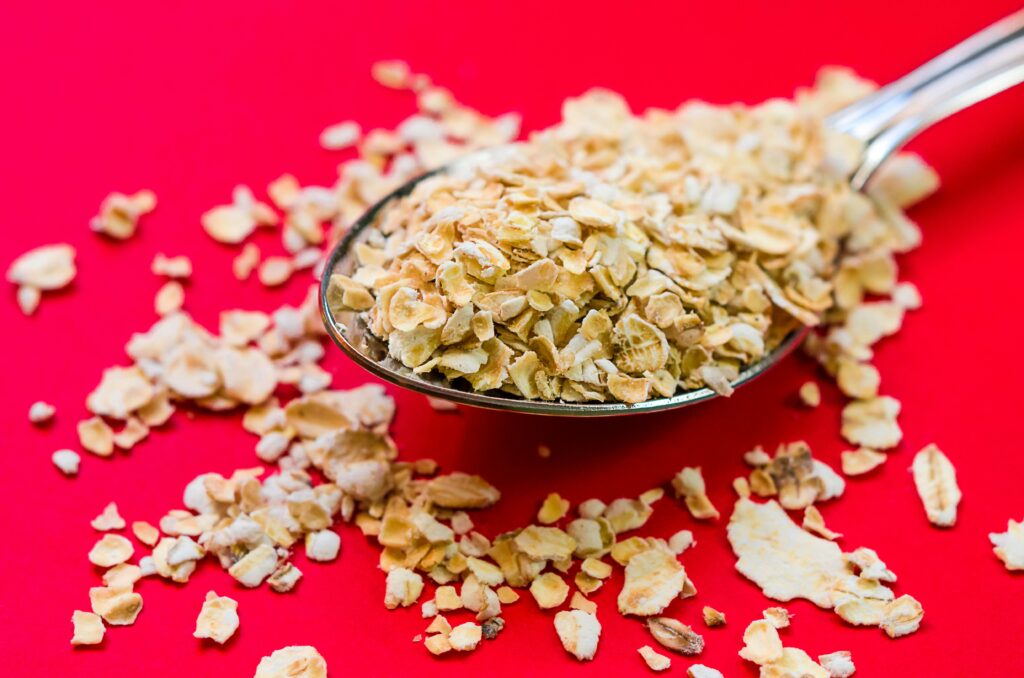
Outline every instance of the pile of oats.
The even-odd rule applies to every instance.
[[[372,334],[387,342],[390,356],[418,373],[435,372],[478,391],[498,390],[527,399],[634,403],[705,386],[727,396],[740,370],[764,357],[795,329],[848,315],[850,341],[865,346],[898,328],[902,306],[860,306],[864,291],[884,295],[895,286],[893,253],[914,247],[920,238],[892,198],[916,198],[923,191],[880,192],[872,199],[852,190],[846,181],[860,150],[822,125],[822,115],[863,83],[844,72],[824,74],[818,88],[791,101],[775,100],[753,107],[687,103],[673,111],[653,110],[637,117],[617,94],[596,90],[564,104],[561,124],[426,180],[382,213],[369,238],[355,250],[360,266],[352,276],[332,275],[330,302],[339,310],[361,311]],[[934,175],[912,164],[902,164],[899,185],[929,183]],[[858,394],[870,389],[866,368],[845,379]]]
[[[633,402],[705,385],[727,395],[730,379],[799,326],[820,325],[806,345],[850,400],[842,413],[842,435],[858,449],[842,452],[842,473],[861,476],[879,466],[901,439],[898,400],[879,394],[880,377],[871,363],[873,344],[899,330],[905,312],[921,306],[915,287],[898,281],[894,254],[916,246],[920,235],[899,209],[935,189],[935,175],[913,156],[900,156],[879,175],[870,199],[844,183],[857,149],[821,128],[821,117],[871,89],[843,70],[829,70],[794,102],[776,100],[757,107],[694,105],[634,116],[617,96],[599,91],[566,103],[561,124],[502,152],[501,161],[476,163],[424,183],[383,217],[376,235],[359,247],[360,271],[331,279],[331,303],[359,311],[407,366],[528,398]],[[325,352],[314,287],[301,304],[272,312],[225,310],[215,333],[180,310],[190,259],[157,255],[152,272],[168,279],[155,304],[160,320],[125,346],[131,363],[106,369],[85,402],[92,416],[77,425],[82,448],[101,457],[137,445],[182,407],[192,412],[240,410],[261,467],[198,475],[183,491],[182,503],[153,525],[124,520],[113,501],[90,524],[103,534],[88,554],[103,582],[89,591],[90,611],[74,611],[72,645],[101,644],[107,626],[132,625],[144,606],[135,585],[145,576],[186,583],[202,562],[214,561],[243,586],[287,593],[305,576],[290,559],[300,547],[314,564],[338,559],[348,524],[378,544],[384,608],[417,608],[426,626],[416,638],[430,655],[473,652],[505,633],[504,608],[527,598],[553,614],[551,634],[580,662],[596,659],[606,613],[591,597],[621,567],[616,611],[643,624],[652,641],[636,651],[655,672],[704,651],[705,637],[665,612],[674,601],[698,595],[682,561],[696,545],[689,529],[662,537],[641,533],[669,486],[696,520],[717,520],[700,468],[686,467],[662,487],[607,502],[593,497],[575,506],[555,492],[542,501],[533,523],[495,536],[477,531],[471,514],[494,505],[502,493],[482,477],[441,472],[431,459],[402,460],[389,432],[395,404],[377,384],[337,391],[319,364]],[[289,174],[269,184],[265,203],[244,185],[200,220],[211,238],[238,247],[234,275],[278,286],[305,269],[318,275],[322,253],[373,203],[413,176],[481,148],[505,144],[518,135],[518,117],[485,118],[398,61],[375,66],[377,81],[415,94],[420,111],[389,132],[347,122],[325,129],[320,142],[328,149],[357,148],[331,187],[302,186]],[[918,600],[891,590],[896,577],[872,549],[841,550],[816,504],[842,496],[846,481],[800,441],[743,455],[753,472],[733,482],[739,496],[726,528],[738,570],[775,600],[808,599],[854,625],[877,626],[893,638],[917,631],[924,613]],[[778,630],[790,625],[789,611],[773,606],[747,628],[740,656],[760,665],[761,675],[849,676],[855,670],[848,651],[818,656],[783,646]],[[66,286],[75,276],[73,248],[58,244],[19,257],[8,273],[28,314],[44,290]],[[930,445],[914,459],[914,478],[930,521],[952,526],[960,496],[952,464]],[[106,199],[93,227],[116,238],[129,237],[156,199],[142,192]],[[194,637],[224,644],[239,628],[238,602],[210,591],[198,613]],[[326,677],[326,662],[312,646],[289,646],[262,658],[255,675]],[[1024,527],[1010,520],[1007,532],[989,536],[1008,569],[1024,569]],[[258,228],[278,228],[287,256],[265,256],[246,238]],[[66,475],[79,471],[77,451],[55,451],[53,462]],[[799,392],[807,408],[821,403],[821,388],[811,380]],[[725,613],[704,604],[701,617],[708,628],[726,624]],[[53,416],[53,407],[39,401],[29,419],[40,426]],[[722,678],[716,669],[691,663],[690,678]],[[803,510],[802,527],[786,510]]]

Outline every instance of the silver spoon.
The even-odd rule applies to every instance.
[[[852,135],[866,145],[863,158],[850,183],[860,191],[882,163],[917,133],[955,113],[1024,81],[1024,9],[976,34],[898,80],[827,118],[828,127]],[[394,200],[409,194],[419,182],[435,174],[452,170],[501,151],[483,151],[422,175],[398,188],[362,215],[333,250],[322,275],[320,290],[321,314],[330,337],[355,362],[372,373],[399,386],[437,398],[478,407],[548,415],[575,416],[605,416],[657,411],[690,405],[716,397],[717,393],[706,387],[634,404],[530,400],[499,392],[481,394],[436,374],[417,374],[389,356],[386,344],[369,332],[360,313],[351,311],[333,312],[327,304],[327,283],[334,272],[352,276],[357,265],[353,252],[355,244],[368,238],[378,215]],[[732,383],[734,389],[753,380],[794,350],[810,330],[805,328],[794,331],[759,361],[746,367]]]

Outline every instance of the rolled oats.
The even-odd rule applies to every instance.
[[[757,467],[750,475],[750,487],[754,494],[763,497],[779,496],[779,504],[788,509],[801,509],[817,501],[827,500],[841,495],[845,489],[845,482],[831,467],[813,458],[809,447],[803,440],[792,443],[780,445],[773,458],[764,453],[746,455],[748,462]]]
[[[43,401],[37,401],[30,406],[28,417],[30,422],[36,425],[42,425],[51,421],[57,409],[52,405]]]
[[[116,503],[111,502],[106,505],[101,514],[91,521],[91,526],[98,531],[106,531],[123,529],[126,524],[123,518],[120,515]]]
[[[744,646],[739,652],[740,657],[759,665],[770,664],[783,658],[783,645],[776,628],[767,620],[761,619],[750,623],[744,632],[743,637]]]
[[[150,190],[140,190],[134,194],[128,195],[115,192],[107,196],[101,204],[99,214],[91,219],[90,226],[93,230],[119,240],[129,239],[134,234],[140,217],[153,211],[156,206],[156,195]]]
[[[854,476],[866,474],[884,463],[888,459],[886,455],[864,447],[851,451],[845,451],[841,453],[842,472],[848,476]]]
[[[586,598],[586,596],[579,591],[575,591],[570,602],[570,608],[580,610],[592,614],[596,614],[597,608],[596,603]]]
[[[118,589],[124,588],[131,589],[134,585],[142,576],[142,571],[140,567],[126,563],[122,563],[111,568],[104,573],[103,578],[103,584],[108,587]]]
[[[818,660],[820,664],[828,673],[831,678],[848,678],[854,674],[855,668],[850,651],[837,651],[827,654],[819,655]]]
[[[792,615],[785,608],[779,607],[772,607],[763,610],[763,617],[767,620],[777,629],[785,628],[789,626]]]
[[[66,244],[40,246],[16,258],[7,271],[7,280],[22,288],[27,288],[44,291],[61,289],[70,284],[76,276],[75,257],[75,248]]]
[[[529,590],[541,609],[551,609],[559,606],[567,599],[569,592],[569,587],[557,573],[547,572],[537,577],[531,582]]]
[[[181,255],[169,257],[161,253],[157,253],[154,258],[151,264],[151,272],[156,275],[174,279],[186,279],[192,276],[192,262],[187,256]]]
[[[962,496],[956,481],[955,469],[945,454],[935,444],[930,444],[916,454],[912,464],[912,472],[917,491],[924,505],[928,519],[932,524],[943,527],[951,527],[956,523],[957,508]]]
[[[658,672],[666,670],[671,667],[671,659],[658,653],[649,646],[646,645],[639,648],[638,652],[651,670]]]
[[[66,475],[71,476],[77,475],[80,464],[80,456],[72,450],[66,449],[62,449],[54,452],[51,458],[53,463],[60,471]]]
[[[405,568],[398,567],[391,570],[387,575],[385,597],[385,608],[394,609],[399,606],[406,607],[413,605],[419,598],[423,590],[423,579],[421,575]]]
[[[261,658],[253,678],[327,678],[327,666],[326,662],[316,649],[310,646],[290,646],[274,651],[271,655]]]
[[[639,553],[630,558],[625,570],[625,580],[618,598],[619,611],[623,614],[632,614],[640,616],[651,616],[659,614],[682,592],[686,579],[686,572],[674,555],[666,549],[653,547]]]
[[[989,533],[989,538],[994,548],[994,553],[1004,564],[1007,570],[1024,570],[1024,520],[1015,522],[1011,518],[1008,522],[1007,531],[1002,533]]]
[[[74,646],[81,645],[96,645],[101,643],[104,637],[105,629],[102,619],[96,613],[74,610],[72,618],[72,622],[74,626],[73,636],[70,643]]]
[[[820,389],[817,383],[812,381],[807,381],[799,388],[799,395],[803,404],[811,408],[817,408],[821,403],[821,394]]]
[[[685,504],[693,517],[700,519],[718,519],[720,515],[716,508],[712,505],[706,494],[705,484],[700,467],[685,467],[671,481],[677,497],[684,497]]]
[[[448,640],[452,648],[457,651],[470,651],[475,650],[482,638],[482,630],[480,626],[472,622],[466,622],[453,628],[448,635]]]
[[[596,615],[579,610],[562,610],[555,615],[554,623],[557,634],[565,650],[581,661],[592,660],[596,653],[601,631],[601,625]]]
[[[833,541],[843,536],[827,528],[824,522],[824,519],[819,510],[814,505],[809,505],[804,510],[802,527],[806,530],[824,538]]]
[[[208,591],[196,621],[196,626],[193,636],[197,638],[210,638],[219,644],[225,643],[235,632],[239,627],[238,602],[230,598],[220,596],[213,591]]]
[[[888,449],[896,446],[902,438],[902,432],[896,420],[901,408],[899,401],[887,396],[880,396],[864,400],[857,400],[846,405],[842,413],[842,435],[850,443],[878,450]]]
[[[90,562],[101,567],[110,567],[126,561],[133,555],[134,549],[130,541],[123,536],[112,534],[105,534],[90,550],[88,556]]]
[[[258,586],[276,570],[278,558],[273,547],[265,543],[257,546],[246,554],[227,570],[230,575],[245,586],[252,588]]]
[[[688,678],[724,678],[723,674],[717,670],[700,664],[693,664],[687,670],[687,674]]]
[[[260,249],[253,243],[246,243],[239,254],[233,259],[232,266],[232,271],[237,280],[247,280],[259,264],[260,258]]]
[[[556,492],[548,495],[538,513],[537,519],[541,524],[549,525],[557,522],[568,513],[570,506],[569,501],[561,498]]]
[[[207,234],[217,241],[228,244],[237,244],[243,242],[259,225],[274,225],[279,221],[275,212],[266,204],[255,200],[251,190],[244,186],[238,186],[234,189],[232,204],[215,207],[202,215],[201,223]]]
[[[690,530],[681,530],[669,537],[668,544],[670,550],[677,555],[682,553],[696,544],[693,534]]]
[[[94,587],[89,589],[89,594],[92,610],[108,624],[117,626],[124,625],[130,625],[134,623],[143,606],[142,597],[128,588]]]
[[[328,127],[324,129],[319,138],[320,144],[323,148],[330,150],[343,150],[355,145],[359,140],[362,133],[360,125],[353,121],[345,121]]]
[[[709,627],[715,627],[725,625],[726,621],[726,617],[725,614],[709,606],[704,606],[702,609],[702,616],[705,624]]]

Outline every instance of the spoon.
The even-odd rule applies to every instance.
[[[851,177],[851,186],[861,191],[881,164],[919,132],[955,113],[1024,81],[1024,9],[977,33],[903,77],[826,118],[829,128],[851,135],[865,146],[861,162]],[[435,174],[453,172],[468,165],[500,155],[500,148],[477,152],[450,164],[422,175],[393,191],[362,215],[332,251],[322,276],[320,288],[320,309],[327,331],[335,343],[353,360],[368,371],[392,383],[435,398],[478,407],[537,414],[568,416],[608,416],[665,410],[695,404],[719,395],[707,386],[633,404],[617,402],[576,402],[531,400],[500,392],[474,392],[469,386],[453,382],[438,374],[417,374],[388,355],[387,343],[372,334],[358,311],[332,311],[327,302],[328,281],[333,273],[352,275],[357,267],[354,246],[368,238],[379,215],[394,201],[409,194],[419,182]],[[734,389],[750,382],[793,352],[810,330],[803,327],[790,333],[781,343],[756,362],[743,369],[732,383]]]

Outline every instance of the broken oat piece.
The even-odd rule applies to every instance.
[[[827,654],[819,655],[818,660],[820,664],[828,673],[831,678],[848,678],[855,673],[855,668],[850,651],[837,651]]]
[[[72,617],[72,622],[74,626],[73,636],[70,643],[74,646],[83,645],[96,645],[102,642],[104,636],[105,630],[101,617],[95,613],[75,610]]]
[[[856,476],[865,474],[883,464],[887,459],[887,455],[864,447],[851,451],[845,451],[841,453],[841,464],[843,473],[848,476]]]
[[[956,523],[957,508],[962,496],[956,480],[956,471],[948,458],[935,444],[930,444],[916,454],[912,464],[912,470],[915,486],[924,506],[929,521],[934,525],[942,527],[951,527]]]
[[[558,493],[551,493],[546,498],[538,513],[537,520],[542,524],[549,525],[557,522],[568,513],[570,506],[570,501],[563,499]]]
[[[108,625],[130,625],[134,623],[143,606],[142,596],[128,588],[94,587],[89,589],[89,594],[92,610],[101,617]]]
[[[31,315],[37,309],[41,296],[41,291],[57,290],[65,287],[72,282],[76,274],[76,269],[74,261],[76,252],[72,246],[67,244],[57,244],[38,247],[23,254],[13,261],[7,271],[7,279],[19,287],[17,300],[24,315]]]
[[[769,678],[779,678],[791,676],[803,678],[829,678],[829,672],[814,661],[803,651],[796,648],[784,647],[776,628],[765,618],[750,623],[744,633],[743,638],[745,645],[739,652],[740,657],[761,666],[760,675]]]
[[[153,211],[156,206],[156,196],[151,190],[141,190],[133,194],[124,194],[117,192],[113,192],[106,197],[100,205],[99,214],[90,220],[90,227],[93,231],[104,234],[118,240],[124,240],[134,236],[140,217]]]
[[[72,450],[66,449],[62,449],[54,452],[51,458],[54,465],[64,474],[70,476],[75,476],[78,472],[81,460],[80,455]]]
[[[683,655],[698,655],[704,650],[704,639],[689,626],[669,617],[652,617],[647,620],[646,625],[652,637],[663,647]]]
[[[687,678],[724,678],[723,674],[718,670],[699,664],[693,664],[687,670]]]
[[[198,639],[207,638],[213,640],[219,644],[225,643],[235,632],[239,625],[238,602],[228,597],[220,596],[213,591],[208,591],[196,621],[196,626],[193,636]]]
[[[79,441],[86,450],[100,456],[106,457],[113,453],[114,445],[114,433],[111,427],[100,417],[93,417],[86,420],[80,421],[77,426]]]
[[[231,204],[214,207],[203,214],[201,218],[201,223],[206,233],[219,242],[230,244],[238,244],[244,240],[259,226],[269,226],[278,223],[277,215],[270,206],[256,200],[248,187],[239,185],[233,191]]]
[[[327,666],[326,662],[316,649],[310,646],[289,646],[275,651],[270,655],[262,658],[258,664],[254,678],[327,678]]]
[[[841,434],[850,443],[877,450],[882,450],[894,447],[902,440],[902,432],[896,420],[901,410],[900,402],[890,396],[880,396],[874,398],[853,401],[846,405],[842,412]]]
[[[842,537],[842,535],[829,529],[825,524],[823,516],[815,506],[809,505],[804,509],[804,513],[802,527],[806,530],[831,541],[835,540]]]
[[[156,314],[161,317],[180,310],[184,303],[185,294],[183,286],[177,280],[172,280],[163,284],[158,290],[154,299],[154,309]]]
[[[787,444],[783,444],[778,447],[774,457],[769,457],[760,447],[744,455],[746,463],[756,466],[749,479],[750,490],[760,497],[778,496],[780,505],[788,509],[802,509],[817,501],[822,501],[841,496],[845,489],[845,481],[829,465],[813,458],[810,447],[803,440]]]
[[[133,521],[131,528],[134,535],[139,541],[151,547],[155,545],[159,540],[160,534],[158,529],[149,523],[144,521]]]
[[[648,667],[655,672],[665,671],[671,667],[671,660],[670,658],[660,654],[648,645],[644,645],[638,649],[638,652]]]
[[[396,567],[388,572],[386,580],[385,601],[384,601],[386,609],[394,609],[400,606],[408,607],[414,604],[419,598],[423,590],[424,583],[421,575],[406,568]]]
[[[557,634],[565,650],[581,661],[592,660],[596,653],[601,631],[601,626],[595,615],[579,610],[562,610],[555,615],[554,623]]]
[[[687,507],[693,517],[699,519],[718,519],[720,514],[707,497],[705,483],[699,467],[684,467],[671,481],[677,497],[683,497]]]
[[[28,416],[30,422],[35,425],[40,426],[45,424],[51,421],[56,411],[55,406],[43,401],[37,401],[30,406]]]
[[[162,253],[157,253],[154,258],[151,264],[151,272],[155,275],[175,279],[188,279],[192,274],[192,262],[187,256],[181,255],[168,257]]]
[[[687,579],[685,570],[672,553],[665,548],[657,547],[650,547],[645,550],[632,556],[626,565],[625,574],[625,581],[618,597],[618,609],[623,614],[631,614],[639,616],[651,616],[659,614],[682,592]]]
[[[119,514],[117,506],[115,502],[110,502],[96,518],[91,521],[90,525],[98,531],[106,532],[106,531],[123,529],[126,524],[124,520]]]
[[[780,607],[772,607],[763,610],[763,617],[771,623],[776,629],[780,629],[788,627],[792,616],[787,609]]]
[[[821,403],[821,392],[817,383],[813,381],[807,381],[799,388],[799,396],[802,403],[809,408],[817,408]]]
[[[721,626],[726,624],[726,618],[725,614],[709,606],[704,606],[702,609],[702,614],[704,622],[708,627],[714,627]]]
[[[355,145],[360,139],[362,132],[360,125],[354,121],[344,121],[328,127],[323,130],[320,135],[319,140],[321,147],[328,150],[343,150]]]
[[[1014,521],[1012,519],[1008,521],[1007,531],[1002,533],[990,533],[989,538],[994,547],[993,552],[1004,564],[1007,570],[1013,571],[1018,570],[1024,570],[1024,521]]]
[[[448,635],[448,641],[453,650],[465,652],[475,650],[482,638],[482,630],[481,626],[472,622],[466,622],[453,628]]]

